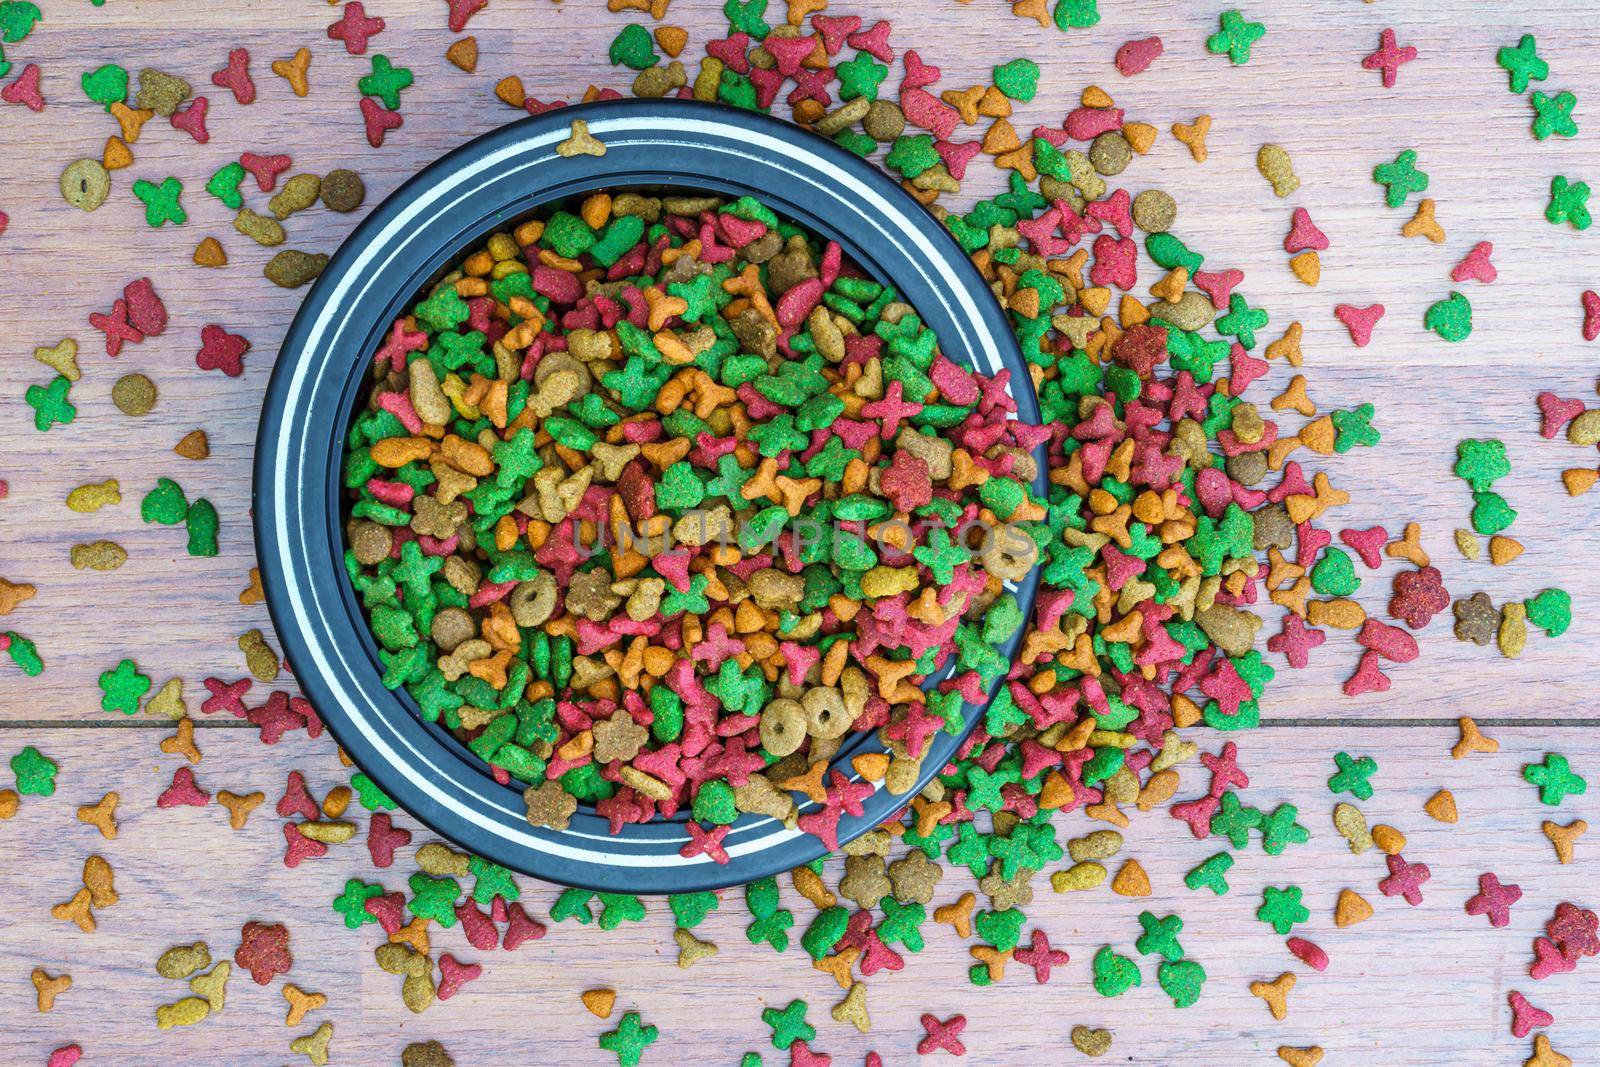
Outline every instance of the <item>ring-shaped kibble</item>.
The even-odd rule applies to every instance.
[[[93,212],[104,203],[110,193],[110,178],[106,167],[98,161],[90,158],[82,158],[71,163],[63,171],[60,178],[60,189],[62,196],[69,204],[86,212]]]
[[[661,195],[617,189],[561,204],[479,243],[415,301],[375,355],[365,403],[354,419],[345,460],[347,568],[389,670],[387,680],[488,764],[635,822],[685,809],[771,813],[777,784],[832,756],[843,737],[927,717],[923,681],[943,668],[991,673],[1022,615],[1003,584],[1025,578],[1039,554],[1020,524],[1044,518],[1030,453],[1014,444],[995,383],[944,358],[934,334],[897,292],[849,263],[839,247],[785,220],[751,196]],[[726,771],[747,755],[766,784],[731,789]],[[905,757],[885,784],[899,793],[914,788],[920,760]],[[727,757],[683,759],[716,743]]]
[[[781,758],[797,751],[804,742],[808,732],[808,721],[802,705],[797,701],[786,698],[772,700],[761,713],[760,735],[762,745],[772,754]]]

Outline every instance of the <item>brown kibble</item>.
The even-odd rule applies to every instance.
[[[1093,1028],[1081,1024],[1073,1026],[1069,1037],[1074,1048],[1084,1055],[1090,1057],[1099,1057],[1111,1050],[1113,1038],[1111,1032],[1104,1028]]]
[[[287,180],[279,191],[269,200],[268,207],[276,220],[282,221],[297,212],[310,208],[317,202],[322,180],[315,174],[302,173],[294,175]]]
[[[202,430],[196,429],[186,434],[174,448],[175,452],[184,458],[197,461],[204,460],[209,457],[209,444],[207,434]]]
[[[248,207],[242,207],[237,210],[233,225],[238,232],[249,237],[261,246],[272,247],[282,244],[287,238],[286,231],[278,220],[260,214]]]
[[[73,921],[84,933],[92,933],[96,928],[96,922],[91,907],[91,894],[88,888],[80,888],[70,900],[53,906],[51,910],[52,916],[60,921]]]
[[[29,976],[36,990],[37,1010],[41,1013],[46,1013],[52,1010],[56,998],[68,990],[72,984],[71,976],[64,974],[52,977],[41,967],[35,967]]]
[[[226,986],[231,970],[231,964],[225,960],[218,962],[207,974],[197,974],[190,978],[189,987],[192,993],[205,999],[213,1012],[223,1010],[226,1002]]]
[[[452,43],[446,50],[445,54],[448,61],[462,71],[469,73],[475,73],[478,60],[478,46],[474,36],[468,36]]]
[[[610,1018],[616,998],[615,990],[603,988],[587,990],[581,994],[580,998],[585,1008],[597,1018],[604,1019]]]
[[[1314,250],[1307,250],[1292,257],[1289,261],[1291,271],[1298,280],[1309,287],[1316,287],[1320,280],[1321,266],[1319,253]]]
[[[1430,198],[1422,198],[1419,202],[1412,218],[1401,227],[1401,233],[1403,237],[1425,236],[1432,243],[1439,244],[1445,242],[1446,236],[1444,229],[1435,218],[1435,201]]]
[[[289,1006],[285,1021],[289,1027],[298,1026],[309,1012],[320,1009],[327,1004],[328,998],[325,994],[304,992],[292,983],[285,983],[282,992]]]
[[[1400,831],[1385,824],[1380,824],[1372,828],[1371,834],[1373,842],[1387,855],[1399,855],[1403,850],[1406,843],[1406,836]]]
[[[99,540],[90,543],[74,545],[69,552],[69,558],[73,567],[78,570],[91,569],[99,571],[108,571],[116,569],[125,563],[128,557],[126,550],[116,543],[108,540]]]
[[[105,908],[116,904],[119,899],[114,887],[113,871],[105,859],[97,855],[92,855],[86,858],[83,868],[83,883],[90,893],[93,906],[97,908]]]
[[[243,605],[252,605],[260,602],[265,598],[258,567],[253,567],[249,569],[248,584],[238,595],[239,603]]]
[[[508,75],[495,84],[494,95],[504,103],[513,108],[522,108],[526,97],[525,89],[521,79],[515,75]]]
[[[8,820],[16,815],[20,804],[20,795],[13,789],[0,789],[0,821]]]
[[[455,1061],[438,1041],[431,1040],[424,1042],[416,1042],[406,1046],[401,1055],[401,1067],[455,1067]]]
[[[111,791],[104,794],[100,801],[93,805],[80,806],[76,811],[79,821],[95,827],[106,840],[116,839],[118,827],[114,817],[115,810],[120,800],[119,792]]]
[[[128,145],[122,138],[112,134],[107,139],[103,148],[101,162],[107,171],[123,169],[132,164],[133,156]]]
[[[167,680],[151,698],[147,701],[143,710],[145,714],[177,720],[187,716],[187,706],[183,698],[183,680],[177,676]]]
[[[171,1004],[161,1005],[156,1008],[157,1028],[164,1030],[177,1026],[191,1026],[203,1021],[210,1013],[211,1009],[208,1001],[199,997],[189,996]]]
[[[355,172],[349,169],[339,168],[329,172],[321,179],[320,194],[324,206],[337,213],[347,213],[358,209],[364,201],[365,187],[363,179]]]
[[[1440,789],[1424,805],[1424,811],[1431,817],[1438,821],[1449,824],[1455,824],[1458,820],[1458,810],[1452,793],[1446,789]]]
[[[8,615],[23,603],[32,598],[36,593],[36,586],[26,583],[12,583],[0,577],[0,617]]]
[[[324,815],[331,819],[339,819],[348,808],[353,796],[353,790],[348,786],[341,785],[329,791],[321,806]]]
[[[225,266],[228,261],[226,253],[222,245],[215,237],[206,236],[197,246],[193,254],[192,259],[195,264],[202,267],[215,268]]]
[[[182,980],[209,966],[212,960],[207,944],[201,940],[188,945],[179,945],[168,949],[159,957],[155,965],[156,972],[162,977],[174,980]]]
[[[1430,558],[1420,544],[1421,528],[1417,522],[1408,522],[1401,539],[1385,546],[1385,555],[1391,558],[1400,558],[1412,563],[1419,568],[1430,566]]]
[[[1551,821],[1543,821],[1540,828],[1551,842],[1557,854],[1558,860],[1561,864],[1568,864],[1572,862],[1575,844],[1588,828],[1587,822],[1581,818],[1563,826]]]
[[[1151,895],[1152,889],[1148,876],[1137,859],[1129,859],[1122,866],[1112,881],[1111,887],[1113,892],[1121,896],[1130,897],[1145,897]]]
[[[248,670],[257,680],[266,683],[271,683],[277,678],[280,668],[280,662],[277,655],[266,642],[260,629],[252,629],[241,635],[237,641],[237,646],[244,653]]]
[[[674,930],[674,940],[679,950],[677,961],[679,967],[685,969],[718,953],[718,946],[713,943],[696,938],[690,930],[679,927]]]
[[[181,754],[192,764],[198,764],[202,758],[202,754],[195,743],[194,736],[194,721],[186,716],[177,721],[177,733],[161,740],[158,746],[162,752],[170,754]]]
[[[964,893],[954,902],[939,907],[934,910],[933,917],[936,922],[950,925],[961,938],[969,938],[972,934],[971,920],[976,901],[976,895],[969,891]]]
[[[1578,496],[1592,488],[1600,478],[1600,470],[1593,468],[1571,468],[1562,471],[1561,478],[1564,487],[1569,496]]]
[[[837,897],[827,888],[820,875],[809,867],[796,867],[790,872],[792,884],[801,895],[819,910],[824,910],[837,904]]]
[[[657,43],[669,57],[676,58],[681,54],[688,41],[688,33],[685,28],[673,25],[662,25],[655,29],[654,36]]]
[[[325,253],[312,254],[300,250],[288,249],[279,252],[265,265],[263,272],[265,277],[280,287],[292,289],[300,287],[315,279],[326,266],[329,258]]]
[[[1207,157],[1206,138],[1211,128],[1212,122],[1211,116],[1202,114],[1190,124],[1174,123],[1171,128],[1173,137],[1189,148],[1193,160],[1197,163],[1204,163]]]
[[[1277,1050],[1278,1057],[1291,1067],[1317,1067],[1324,1055],[1323,1049],[1319,1046],[1301,1047],[1279,1046]]]
[[[1273,1018],[1282,1021],[1288,1014],[1287,997],[1296,984],[1296,976],[1291,972],[1284,972],[1271,982],[1263,981],[1252,982],[1249,987],[1251,994],[1261,999],[1266,1003]]]
[[[1373,905],[1369,904],[1364,896],[1353,889],[1339,889],[1339,899],[1333,906],[1333,925],[1341,929],[1363,923],[1373,916]]]
[[[862,950],[854,946],[813,962],[814,969],[829,975],[834,979],[839,988],[848,990],[853,982],[852,969]]]
[[[1333,823],[1338,831],[1348,842],[1351,852],[1356,855],[1362,854],[1373,846],[1373,840],[1368,830],[1366,818],[1358,808],[1346,802],[1336,804],[1333,813]]]
[[[107,165],[87,157],[72,162],[61,174],[59,184],[61,195],[69,204],[86,212],[92,212],[102,206],[110,193],[110,181]]]
[[[235,794],[226,790],[220,790],[216,796],[218,803],[228,810],[230,827],[234,830],[243,829],[247,823],[250,813],[265,800],[264,793],[258,791],[243,795]]]
[[[850,1024],[863,1034],[870,1033],[871,1025],[866,1003],[867,986],[862,982],[855,982],[850,987],[844,999],[833,1007],[830,1014],[835,1021]]]
[[[1520,542],[1513,538],[1504,535],[1496,534],[1490,538],[1488,548],[1490,560],[1493,565],[1500,566],[1510,563],[1523,553],[1524,547]]]
[[[309,84],[307,74],[312,55],[308,47],[300,47],[291,59],[274,61],[271,65],[272,72],[286,80],[297,97],[305,97],[309,91]]]

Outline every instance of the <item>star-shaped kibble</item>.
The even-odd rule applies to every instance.
[[[1256,917],[1269,925],[1280,935],[1287,935],[1297,923],[1308,921],[1311,912],[1302,903],[1302,889],[1297,886],[1279,887],[1267,886],[1263,890],[1263,903],[1256,913]]]

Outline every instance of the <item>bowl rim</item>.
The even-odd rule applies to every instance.
[[[542,879],[593,890],[653,894],[723,888],[792,869],[827,853],[821,841],[766,816],[741,815],[725,836],[728,864],[686,854],[685,817],[627,825],[613,836],[604,817],[581,809],[564,832],[527,824],[517,789],[496,783],[483,762],[437,725],[423,719],[408,692],[383,688],[377,648],[343,567],[342,470],[346,429],[377,343],[404,306],[476,241],[555,200],[601,188],[668,186],[756,197],[782,217],[839,243],[864,271],[893,284],[935,332],[948,359],[992,373],[1007,370],[1019,420],[1038,424],[1039,408],[1015,334],[975,265],[938,220],[878,167],[810,131],[763,114],[690,100],[613,100],[569,107],[519,120],[454,149],[401,184],[350,233],[307,293],[281,345],[264,398],[253,469],[253,526],[266,604],[295,679],[356,765],[386,794],[434,832],[504,866]],[[844,815],[837,831],[841,846],[900,810],[953,758],[991,702],[1003,678],[977,704],[965,703],[959,736],[941,732],[929,741],[916,788],[894,796],[878,783],[859,815]],[[604,156],[562,157],[555,149],[579,118],[608,148]],[[833,758],[835,769],[857,780],[845,757],[883,747],[869,730]],[[1010,587],[1027,617],[1037,589],[1038,567]],[[1035,449],[1037,491],[1046,489],[1042,446]],[[1022,628],[1002,648],[1014,662]]]

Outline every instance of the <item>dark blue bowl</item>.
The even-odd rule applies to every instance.
[[[616,836],[591,808],[581,808],[564,832],[528,825],[519,786],[495,783],[488,766],[438,725],[425,722],[409,695],[383,688],[377,649],[343,566],[341,465],[345,437],[374,353],[395,318],[471,246],[551,202],[602,188],[668,187],[756,197],[779,213],[838,243],[861,268],[897,288],[936,334],[946,357],[989,374],[1007,369],[1021,420],[1038,423],[1039,412],[1025,364],[1004,314],[966,254],[934,217],[877,167],[798,127],[757,113],[680,100],[629,100],[572,107],[519,121],[456,149],[408,181],[371,213],[343,244],[306,297],[285,339],[267,390],[258,435],[253,487],[254,529],[267,605],[298,682],[356,764],[411,814],[447,839],[506,866],[550,881],[599,890],[655,894],[737,885],[806,863],[825,852],[820,841],[766,816],[741,816],[725,838],[728,864],[679,855],[688,839],[682,818],[627,826]],[[879,787],[858,816],[840,820],[841,843],[867,831],[910,800]],[[918,789],[947,764],[987,705],[966,705],[963,736],[940,733],[930,743]],[[555,149],[579,117],[608,148],[604,156],[564,158]],[[851,777],[850,757],[883,748],[874,734],[851,737],[835,761]],[[1035,571],[1013,589],[1025,612],[1030,612],[1038,579]],[[1020,633],[1004,651],[1015,657]],[[1041,448],[1038,489],[1045,489]]]

